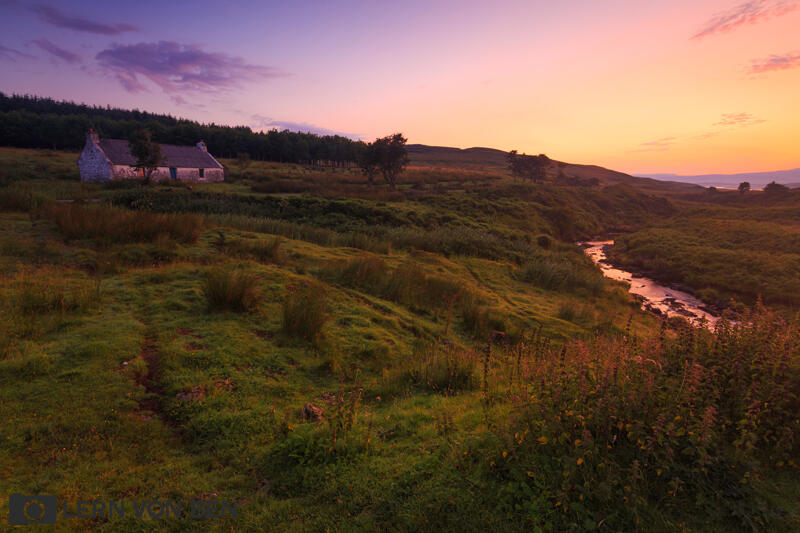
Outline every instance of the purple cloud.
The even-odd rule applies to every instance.
[[[42,4],[38,4],[31,7],[31,10],[35,12],[41,21],[52,25],[58,27],[89,33],[107,35],[117,35],[125,32],[138,31],[138,27],[126,23],[116,24],[107,24],[95,21],[76,15],[66,14],[54,7]]]
[[[266,130],[276,129],[279,130],[287,130],[306,133],[307,132],[319,135],[337,135],[357,140],[362,138],[361,134],[343,132],[330,129],[303,122],[281,121],[260,115],[255,114],[251,116],[251,123],[255,129]]]
[[[249,64],[241,58],[219,53],[207,53],[197,46],[180,44],[176,42],[161,41],[157,43],[141,43],[130,45],[115,44],[97,54],[96,58],[101,67],[116,77],[126,90],[133,92],[147,90],[142,78],[147,79],[159,86],[166,92],[191,91],[213,91],[224,89],[236,88],[249,81],[254,81],[283,75],[273,68]]]
[[[32,57],[28,54],[26,54],[15,49],[0,45],[0,58],[8,59],[15,62],[19,58],[28,57]]]
[[[789,53],[780,55],[775,54],[771,55],[767,58],[753,61],[753,62],[749,70],[750,73],[755,74],[763,73],[778,70],[783,70],[800,67],[800,53]]]
[[[738,127],[747,127],[765,122],[765,120],[754,116],[752,114],[745,112],[739,113],[731,113],[723,114],[720,120],[714,124],[715,126]]]
[[[82,60],[77,54],[62,48],[51,42],[45,39],[37,39],[30,42],[58,59],[70,64],[80,63]]]
[[[767,19],[783,15],[795,9],[799,3],[795,0],[752,0],[741,4],[727,11],[717,14],[708,21],[699,32],[694,35],[692,39],[699,39],[713,34],[731,31],[743,25],[754,24]]]

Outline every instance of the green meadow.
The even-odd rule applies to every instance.
[[[798,468],[800,445],[800,339],[794,314],[798,308],[796,208],[782,201],[726,205],[627,184],[587,187],[516,183],[502,170],[411,165],[394,190],[370,187],[355,169],[223,160],[229,176],[223,184],[85,185],[77,181],[76,153],[0,148],[0,496],[0,530],[16,530],[7,523],[9,494],[56,494],[60,501],[99,500],[236,502],[238,516],[203,520],[174,517],[59,519],[54,531],[635,531],[790,530],[800,528]],[[574,242],[606,234],[621,235],[614,259],[691,287],[705,298],[735,302],[714,332],[645,313],[623,285],[607,280]]]

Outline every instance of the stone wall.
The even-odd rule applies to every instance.
[[[105,156],[95,144],[91,142],[87,142],[78,159],[78,165],[82,182],[93,182],[106,181],[111,178],[111,166]]]
[[[177,180],[189,182],[215,182],[224,180],[224,169],[204,169],[202,179],[199,175],[199,169],[195,168],[177,168]],[[143,175],[134,168],[126,165],[114,165],[112,171],[112,179],[142,179]],[[155,182],[171,180],[169,167],[158,167],[151,176],[151,180]]]

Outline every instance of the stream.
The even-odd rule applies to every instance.
[[[614,267],[607,261],[606,249],[614,244],[613,240],[606,241],[594,241],[578,243],[584,247],[585,252],[601,269],[603,274],[610,279],[629,283],[629,292],[642,301],[642,308],[663,316],[683,316],[696,325],[704,319],[709,327],[713,327],[718,318],[708,312],[703,302],[689,293],[663,286],[648,278],[638,276],[626,271]]]

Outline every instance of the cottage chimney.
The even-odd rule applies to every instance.
[[[97,133],[96,133],[91,127],[86,134],[86,138],[87,142],[91,142],[96,145],[99,144],[99,137]]]
[[[202,140],[200,140],[196,145],[198,148],[205,152],[207,152],[207,148],[205,142]]]

